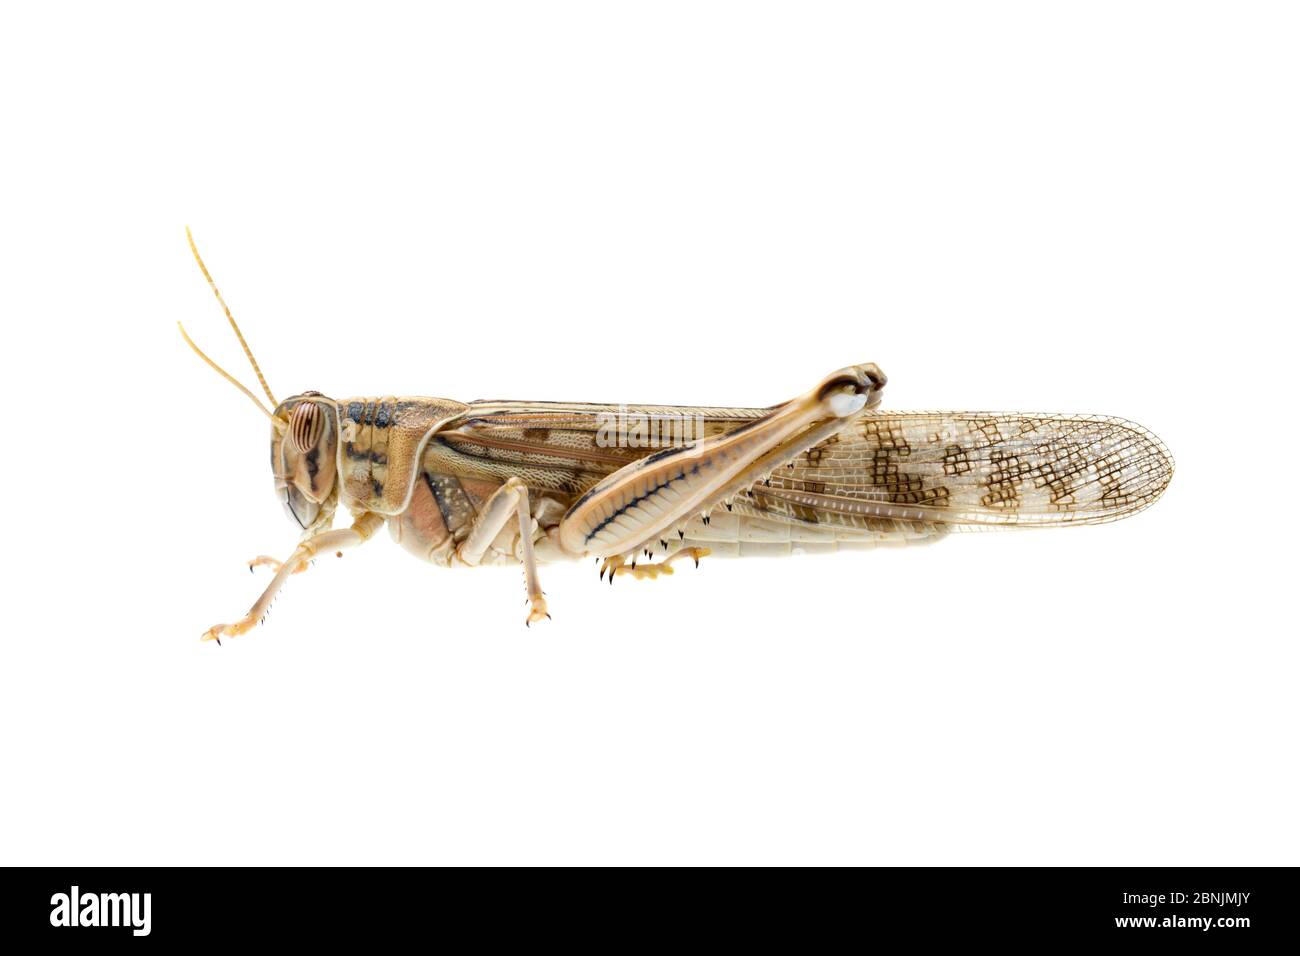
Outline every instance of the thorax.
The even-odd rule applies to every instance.
[[[338,466],[341,501],[350,508],[393,515],[405,509],[421,466],[421,457],[430,437],[441,422],[460,413],[466,407],[463,403],[439,398],[389,396],[377,398],[351,398],[338,401],[339,431]]]

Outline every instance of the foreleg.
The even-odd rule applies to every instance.
[[[248,562],[248,566],[251,573],[256,567],[270,567],[273,573],[279,571],[283,565],[283,562],[269,555],[261,555],[252,559]],[[304,563],[294,569],[293,574],[301,573],[307,569],[308,564]]]
[[[269,585],[246,615],[238,621],[231,624],[216,625],[205,632],[202,639],[220,641],[220,637],[233,637],[247,632],[262,619],[274,598],[289,576],[305,566],[318,553],[341,550],[358,546],[368,540],[383,523],[383,516],[367,511],[357,516],[350,528],[326,531],[301,542],[290,556],[278,568]]]

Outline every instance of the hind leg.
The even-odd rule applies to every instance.
[[[810,391],[774,409],[764,416],[722,435],[659,452],[629,464],[599,482],[572,506],[559,525],[559,542],[564,551],[575,556],[608,557],[631,554],[698,514],[706,515],[713,508],[858,418],[862,412],[878,403],[886,378],[875,365],[849,366],[830,375]]]
[[[616,576],[630,575],[637,579],[654,579],[662,575],[669,575],[673,573],[672,563],[680,558],[689,557],[694,559],[695,567],[699,566],[700,559],[707,556],[712,552],[707,547],[687,547],[677,551],[668,557],[658,562],[640,564],[635,562],[629,563],[621,556],[613,556],[603,560],[600,573],[602,580],[607,572],[611,586]]]

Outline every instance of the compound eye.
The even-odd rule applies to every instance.
[[[290,420],[289,437],[291,444],[298,452],[305,454],[315,447],[320,438],[324,424],[323,414],[317,403],[309,401],[302,401],[295,407]]]

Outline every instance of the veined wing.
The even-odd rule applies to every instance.
[[[751,491],[751,510],[771,518],[863,528],[869,530],[940,525],[945,530],[1102,523],[1126,517],[1148,507],[1161,495],[1173,475],[1173,458],[1161,441],[1139,425],[1117,418],[1083,415],[963,412],[876,412],[874,411]]]
[[[1139,425],[1116,417],[1025,413],[873,411],[735,499],[732,510],[741,516],[852,533],[924,532],[1101,523],[1132,515],[1156,501],[1173,476],[1173,458],[1160,440]],[[457,466],[499,479],[518,474],[533,486],[579,495],[609,473],[675,442],[674,433],[665,434],[663,423],[685,422],[704,437],[728,431],[765,414],[769,409],[530,402],[476,402],[435,440],[457,458]],[[660,423],[655,437],[645,434],[643,421]],[[601,428],[613,420],[619,426],[615,434]]]

